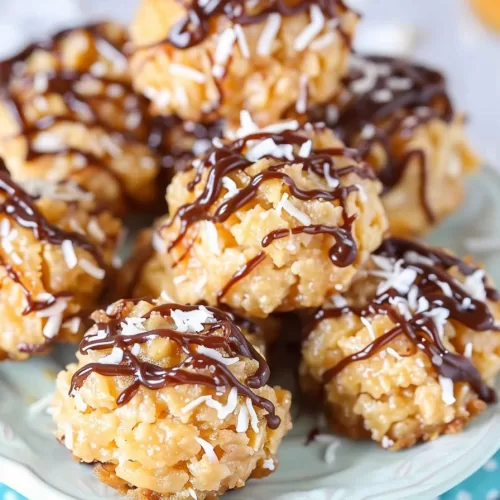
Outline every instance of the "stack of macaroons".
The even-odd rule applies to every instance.
[[[59,374],[53,406],[58,438],[81,462],[93,464],[100,480],[132,498],[165,500],[214,499],[278,468],[278,447],[291,426],[289,391],[270,385],[266,348],[290,333],[282,314],[307,321],[301,352],[300,372],[303,391],[321,401],[332,430],[356,438],[369,437],[392,451],[459,430],[496,398],[490,384],[500,370],[499,295],[480,267],[442,250],[395,237],[422,234],[460,205],[465,175],[479,164],[465,137],[463,116],[453,110],[440,72],[390,57],[351,55],[351,44],[359,16],[341,0],[142,0],[130,30],[111,22],[68,29],[30,47],[0,64],[0,154],[7,165],[0,174],[0,356],[18,360],[48,352],[51,342],[80,340],[90,313],[95,324],[83,336],[76,361]],[[132,256],[115,272],[122,223],[114,217],[133,212],[150,212],[165,195],[168,207],[152,226],[145,222],[134,238]]]

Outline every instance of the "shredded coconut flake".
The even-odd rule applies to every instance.
[[[210,323],[214,322],[214,314],[202,305],[198,309],[190,311],[183,311],[179,309],[173,310],[171,312],[171,316],[175,324],[178,331],[195,333],[203,331],[205,323]]]
[[[227,190],[227,193],[224,195],[223,199],[227,199],[231,198],[236,195],[239,191],[237,184],[229,177],[225,175],[222,179],[222,183],[223,187]]]
[[[64,240],[61,245],[63,256],[66,264],[69,269],[74,269],[78,264],[78,259],[76,254],[74,248],[73,244],[71,240]]]
[[[229,366],[239,361],[239,358],[235,357],[224,357],[219,351],[200,345],[198,348],[198,353],[202,354],[223,364]]]
[[[217,455],[215,454],[214,447],[207,441],[201,438],[197,437],[195,437],[195,439],[200,445],[203,449],[210,463],[218,463],[219,461]]]
[[[123,350],[118,347],[114,346],[110,354],[103,357],[97,361],[101,364],[108,364],[112,365],[119,364],[122,362],[124,354]]]
[[[342,308],[347,306],[348,304],[346,300],[343,296],[339,294],[336,294],[331,297],[331,300],[333,304],[336,308]]]
[[[464,282],[462,286],[469,295],[473,298],[480,301],[485,301],[487,297],[485,288],[484,283],[484,279],[485,275],[484,270],[478,269],[471,275],[466,277]]]
[[[330,188],[334,189],[338,187],[340,183],[339,179],[332,177],[330,171],[330,166],[327,162],[323,166],[323,171],[325,179],[327,183]]]
[[[250,57],[250,53],[247,41],[245,35],[244,31],[241,25],[237,24],[234,27],[234,31],[236,35],[237,40],[242,56],[247,59]]]
[[[239,409],[239,411],[237,421],[236,431],[239,433],[246,433],[249,427],[249,423],[250,419],[248,410],[246,406],[245,405],[241,405]]]
[[[363,324],[366,328],[372,340],[374,340],[376,339],[376,335],[372,325],[370,321],[366,318],[364,317],[360,317],[360,319]]]
[[[319,6],[315,5],[311,5],[310,10],[311,21],[309,25],[305,27],[303,31],[297,37],[294,42],[294,49],[298,51],[303,51],[314,39],[322,30],[325,24],[325,19],[323,14]]]
[[[79,332],[80,328],[82,322],[80,317],[75,316],[69,320],[64,323],[63,326],[68,329],[71,333],[76,334]]]
[[[267,138],[261,141],[260,141],[254,146],[249,149],[246,154],[247,159],[252,162],[256,162],[266,156],[271,156],[279,159],[284,158],[290,161],[294,159],[293,154],[293,145],[277,145],[272,138]]]
[[[61,298],[57,298],[55,303],[50,306],[40,310],[35,313],[39,317],[50,317],[54,315],[60,315],[64,312],[67,307],[68,303],[67,299]],[[37,298],[38,301],[47,301],[54,297],[49,294],[40,294]]]
[[[250,398],[246,398],[246,405],[251,421],[251,426],[254,432],[257,433],[259,432],[258,422],[259,422],[257,414],[253,406],[252,402]]]
[[[190,413],[191,411],[199,406],[205,402],[214,399],[209,395],[205,395],[207,396],[202,396],[192,401],[182,408],[181,411],[184,414]]]
[[[216,255],[220,255],[221,251],[219,246],[218,233],[216,227],[214,223],[210,221],[205,221],[205,231],[206,233],[208,246],[212,253]]]
[[[215,63],[212,69],[212,74],[217,78],[223,78],[225,71],[225,66],[232,52],[234,44],[236,40],[236,34],[235,30],[231,27],[224,30],[220,36],[216,47],[215,52],[214,59]]]
[[[177,76],[193,81],[200,84],[204,84],[206,82],[206,78],[203,73],[192,68],[181,64],[175,63],[171,63],[169,66],[170,73]]]
[[[467,342],[465,346],[463,355],[467,358],[472,358],[473,350],[473,345],[471,342]]]
[[[279,215],[281,215],[281,210],[283,209],[292,216],[296,218],[299,222],[305,226],[311,225],[311,220],[309,216],[305,213],[300,210],[291,203],[288,199],[288,194],[284,193],[281,199],[276,208]]]
[[[43,334],[45,337],[50,339],[55,337],[59,333],[62,323],[62,318],[63,320],[62,314],[58,313],[60,314],[55,314],[49,317],[43,329]]]
[[[378,276],[386,277],[388,279],[380,283],[377,289],[377,295],[380,295],[392,288],[402,295],[407,295],[417,276],[417,271],[412,268],[402,268],[402,261],[400,260],[395,263],[394,268],[392,273],[388,272],[371,272],[371,274]]]
[[[48,133],[42,133],[37,136],[33,142],[33,149],[38,152],[45,153],[54,153],[60,151],[64,147],[64,143],[61,138],[52,134]]]
[[[279,31],[281,24],[281,15],[277,13],[271,13],[267,18],[267,20],[261,35],[258,41],[256,51],[259,56],[267,56],[271,53],[272,45]]]
[[[309,48],[314,51],[320,51],[326,48],[335,42],[335,34],[332,32],[328,32],[310,43]]]
[[[398,360],[402,360],[403,358],[399,353],[392,348],[390,347],[389,346],[386,350],[388,354],[397,359]]]
[[[454,385],[452,379],[439,375],[439,382],[441,386],[442,390],[442,399],[445,404],[449,406],[454,404],[456,402],[456,398],[454,396]]]
[[[302,144],[302,146],[300,148],[299,153],[298,153],[300,157],[306,158],[310,156],[312,149],[312,142],[313,141],[309,140]]]
[[[384,449],[387,449],[393,446],[394,445],[394,441],[387,436],[385,435],[382,437],[381,444]]]
[[[237,390],[234,386],[230,391],[225,405],[223,405],[217,401],[213,400],[209,400],[205,403],[211,408],[216,409],[218,418],[224,420],[226,417],[234,412],[237,406],[238,402],[238,394]]]
[[[94,239],[100,243],[103,243],[106,239],[106,235],[99,224],[99,223],[95,217],[92,217],[89,222],[87,228],[90,234]]]
[[[295,108],[298,114],[303,114],[307,111],[308,103],[308,88],[309,84],[308,75],[302,74],[299,80],[299,94],[296,103]]]
[[[266,126],[261,131],[269,133],[281,133],[285,131],[292,130],[297,130],[299,127],[299,122],[296,120],[288,120]]]
[[[105,275],[105,270],[104,270],[100,268],[90,261],[84,258],[83,258],[79,260],[79,266],[88,274],[94,278],[100,280],[104,279]]]
[[[275,470],[275,464],[273,459],[271,458],[267,459],[265,459],[262,466],[264,469],[271,470],[271,471]]]
[[[144,324],[147,318],[137,317],[129,317],[124,319],[120,324],[121,335],[133,335],[141,333],[146,331]]]
[[[0,222],[0,235],[3,239],[8,237],[11,230],[11,227],[9,219],[5,218]]]
[[[426,316],[431,318],[435,325],[439,336],[442,340],[444,337],[444,331],[445,325],[450,314],[450,311],[442,307],[438,307],[430,310],[424,313]]]

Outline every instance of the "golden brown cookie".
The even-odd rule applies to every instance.
[[[489,386],[500,370],[499,296],[482,269],[447,252],[406,240],[393,238],[387,240],[373,256],[365,272],[361,273],[348,293],[336,295],[322,308],[318,310],[309,328],[309,335],[303,345],[302,378],[304,388],[314,392],[323,387],[325,409],[334,430],[354,438],[370,437],[383,447],[395,450],[411,446],[421,440],[432,440],[442,434],[460,432],[465,425],[495,400],[495,392]]]
[[[214,498],[228,490],[243,487],[249,478],[269,475],[277,466],[276,454],[282,438],[291,427],[289,412],[290,394],[286,391],[268,386],[269,369],[264,359],[245,338],[228,315],[219,310],[202,306],[186,306],[139,300],[124,300],[94,314],[95,326],[89,330],[81,344],[77,362],[58,375],[56,395],[52,406],[59,440],[80,460],[87,463],[97,462],[96,471],[99,478],[111,486],[136,498],[178,499],[199,498]]]
[[[125,28],[113,23],[103,23],[62,31],[50,39],[35,43],[10,59],[1,62],[0,125],[0,152],[15,180],[42,178],[55,182],[70,180],[94,193],[98,199],[116,213],[122,213],[131,206],[148,206],[155,202],[160,193],[156,182],[162,156],[148,146],[148,141],[159,134],[157,127],[164,127],[147,116],[148,100],[135,93],[131,85],[126,50],[128,41]]]
[[[152,101],[153,113],[164,115],[177,115],[183,120],[199,122],[221,118],[237,123],[241,109],[247,109],[261,126],[277,121],[289,107],[307,108],[307,103],[313,104],[324,102],[333,96],[346,69],[347,59],[358,16],[340,0],[327,2],[282,0],[235,1],[219,0],[212,2],[193,1],[188,4],[175,0],[142,0],[131,28],[131,37],[135,46],[131,62],[135,87]]]
[[[388,225],[379,197],[380,185],[369,166],[359,161],[354,151],[347,149],[326,128],[300,127],[293,120],[259,130],[254,123],[247,122],[234,141],[216,141],[212,149],[192,163],[191,168],[177,174],[168,188],[167,197],[170,214],[158,227],[154,243],[156,252],[161,255],[165,271],[175,287],[176,298],[185,303],[207,302],[212,305],[225,304],[249,316],[265,317],[276,311],[285,311],[320,305],[329,294],[348,287],[356,271],[364,265],[369,253],[377,248]]]

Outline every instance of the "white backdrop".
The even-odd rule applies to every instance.
[[[478,23],[467,8],[466,0],[350,0],[359,10],[365,14],[359,29],[358,48],[382,52],[390,50],[405,54],[443,69],[448,76],[456,107],[465,111],[470,118],[469,130],[473,141],[484,157],[491,165],[500,169],[500,35],[491,34]],[[0,57],[18,49],[27,41],[59,28],[93,19],[115,18],[126,22],[132,16],[137,0],[0,0]]]

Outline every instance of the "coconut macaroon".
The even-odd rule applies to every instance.
[[[445,78],[437,71],[398,59],[378,57],[351,58],[351,67],[343,90],[330,105],[317,107],[311,111],[309,119],[324,120],[348,146],[358,148],[364,160],[373,166],[384,186],[383,200],[389,220],[391,233],[397,235],[417,235],[430,229],[442,218],[457,209],[463,197],[465,175],[479,166],[478,159],[468,144],[464,131],[464,116],[454,111],[446,90]]]
[[[181,119],[199,122],[220,118],[237,123],[240,109],[247,109],[261,126],[277,121],[291,106],[305,111],[309,104],[321,103],[333,97],[345,72],[350,46],[358,16],[339,0],[329,2],[281,0],[226,0],[181,2],[177,0],[143,0],[130,29],[135,52],[130,60],[135,87],[152,100],[153,113],[165,115],[178,115]]]
[[[446,252],[406,240],[388,239],[373,256],[365,274],[354,283],[348,294],[334,296],[329,304],[318,310],[303,346],[301,372],[304,387],[310,390],[323,386],[325,409],[334,430],[353,438],[371,437],[383,447],[395,450],[411,446],[421,440],[432,440],[445,433],[456,433],[495,399],[495,392],[488,386],[500,370],[500,330],[497,322],[500,317],[499,294],[491,285],[483,270]]]
[[[81,344],[77,362],[58,375],[56,395],[52,405],[58,438],[79,461],[100,464],[95,467],[98,477],[111,486],[136,498],[181,499],[213,499],[228,490],[242,487],[250,477],[263,477],[275,470],[278,464],[276,453],[282,438],[291,427],[289,412],[291,397],[287,391],[267,385],[269,369],[264,359],[224,312],[210,307],[169,304],[155,302],[122,300],[93,315],[96,325],[88,331]]]
[[[54,341],[79,341],[84,330],[82,322],[98,305],[106,284],[113,255],[120,235],[121,225],[110,213],[100,210],[91,194],[70,183],[51,184],[46,181],[32,179],[24,185],[25,190],[13,182],[7,173],[0,172],[0,358],[23,360],[35,353],[46,353]]]
[[[226,304],[248,316],[265,317],[275,311],[285,311],[321,305],[330,293],[347,288],[356,272],[365,262],[370,252],[379,246],[387,225],[379,195],[380,185],[369,166],[358,161],[355,151],[347,149],[325,128],[299,127],[297,121],[284,122],[260,130],[244,113],[244,126],[238,133],[240,139],[224,142],[218,141],[205,155],[194,161],[190,169],[176,174],[167,191],[167,200],[171,215],[158,229],[154,243],[156,252],[163,256],[165,268],[176,285],[177,298],[184,303]]]
[[[160,157],[148,147],[148,140],[153,133],[153,123],[147,113],[149,101],[132,90],[125,51],[127,45],[126,30],[120,26],[109,22],[64,31],[47,40],[32,44],[20,53],[0,63],[1,74],[0,113],[0,152],[15,180],[42,178],[52,181],[72,180],[93,193],[114,212],[124,212],[129,205],[148,205],[157,198],[156,178],[159,171]]]

